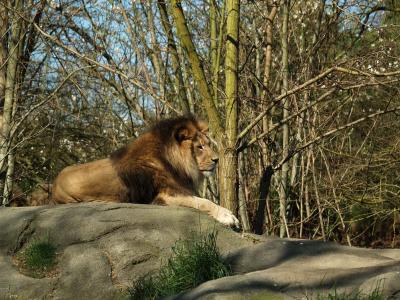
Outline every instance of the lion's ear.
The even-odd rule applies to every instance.
[[[188,128],[184,127],[179,127],[175,132],[175,139],[180,143],[185,140],[188,140],[193,138],[193,136]]]
[[[207,134],[209,130],[209,127],[207,122],[200,120],[197,123],[198,127],[200,131],[201,132],[205,134]]]

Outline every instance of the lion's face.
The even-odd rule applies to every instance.
[[[208,125],[201,121],[195,121],[193,122],[187,122],[177,127],[174,134],[176,141],[175,147],[172,147],[167,150],[167,155],[168,159],[174,167],[181,170],[196,182],[200,179],[200,174],[208,176],[214,170],[218,161],[218,157],[214,151],[212,150],[210,138],[208,136]]]
[[[195,159],[196,159],[199,170],[205,175],[207,175],[212,172],[215,168],[218,161],[218,157],[211,147],[211,143],[209,138],[205,133],[199,132],[196,137],[193,141],[193,151]]]

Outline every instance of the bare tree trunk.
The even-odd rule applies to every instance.
[[[217,14],[217,10],[218,6],[215,0],[210,2],[210,22],[211,44],[211,51],[212,73],[213,71],[212,80],[212,85],[213,97],[215,105],[217,108],[220,104],[218,92],[219,74],[221,57],[221,53],[223,37],[223,28],[225,21],[225,17],[226,1],[223,1],[221,11],[221,18],[219,24],[219,30],[217,30],[218,21]]]
[[[326,240],[325,228],[324,224],[323,213],[324,209],[321,204],[320,198],[318,190],[318,186],[316,176],[315,161],[315,157],[313,153],[312,155],[312,175],[314,188],[315,192],[315,196],[317,204],[318,214],[320,224],[321,232],[321,233],[323,240]]]
[[[3,199],[8,199],[9,201],[12,199],[14,188],[14,180],[15,162],[14,135],[16,134],[15,129],[10,130],[9,141],[9,149],[7,159],[7,170],[4,187],[3,194]],[[13,124],[14,122],[18,104],[20,97],[20,82],[23,75],[19,74],[19,78],[16,78],[16,84],[14,88],[14,98],[11,119]],[[22,43],[19,48],[19,56],[22,56],[23,50]],[[19,73],[24,73],[23,71]]]
[[[282,94],[288,92],[288,30],[289,8],[289,0],[285,0],[283,6],[282,36]],[[286,161],[282,166],[281,174],[280,191],[279,195],[280,197],[280,237],[284,237],[285,233],[289,236],[289,233],[287,229],[286,211],[288,187],[288,179],[289,165]],[[282,127],[282,157],[287,157],[289,148],[289,127],[287,122],[285,122]],[[289,97],[285,97],[283,101],[283,119],[286,119],[289,115]]]
[[[262,102],[263,100],[262,110],[266,110],[269,104],[268,100],[269,96],[266,89],[269,87],[271,70],[272,64],[272,53],[273,31],[273,23],[276,16],[279,3],[278,3],[272,7],[270,12],[267,18],[266,29],[266,34],[265,32],[266,37],[265,58],[263,79],[263,83]],[[263,132],[268,131],[270,121],[270,114],[267,114],[263,119],[262,124]],[[267,150],[265,145],[265,149],[263,149],[265,157],[264,159],[267,161],[269,160]]]
[[[238,131],[238,65],[239,43],[239,0],[227,0],[227,30],[225,68],[225,92],[226,96],[225,107],[225,124],[226,138],[225,145],[220,150],[220,177],[220,186],[221,202],[222,206],[228,208],[233,212],[237,212],[237,176],[238,158],[236,148],[236,143]]]
[[[266,110],[269,104],[269,96],[266,89],[269,87],[271,70],[272,62],[272,57],[273,25],[274,20],[277,14],[278,4],[272,7],[267,19],[266,28],[266,40],[265,55],[264,53],[265,58],[263,80],[262,103],[262,111]],[[269,128],[270,118],[270,114],[267,114],[262,121],[262,128],[263,132],[267,132]],[[269,155],[268,152],[267,145],[263,145],[263,152],[264,158],[266,162],[270,163]]]
[[[17,82],[19,52],[20,48],[22,19],[15,13],[11,27],[11,35],[9,43],[9,53],[7,67],[4,104],[3,111],[3,120],[0,144],[0,158],[1,186],[7,193],[3,195],[3,205],[7,205],[9,202],[9,192],[7,186],[4,188],[5,181],[8,170],[7,162],[11,144],[12,137],[10,136],[12,117],[13,106],[15,101],[14,96],[16,95],[15,90]],[[23,0],[15,0],[14,12],[21,12],[23,5]]]
[[[267,19],[266,28],[266,37],[265,35],[266,41],[265,53],[264,56],[265,56],[264,71],[263,83],[264,87],[263,94],[263,99],[264,101],[267,94],[265,88],[268,87],[270,79],[271,70],[272,62],[272,53],[273,31],[273,23],[275,18],[277,14],[278,4],[277,4],[272,7]],[[267,105],[264,106],[267,107]]]
[[[254,220],[253,221],[255,232],[262,235],[264,228],[263,228],[265,217],[265,211],[267,204],[271,181],[271,177],[273,176],[273,171],[271,165],[270,151],[267,142],[261,143],[262,151],[263,168],[259,186],[259,198]],[[265,58],[264,67],[263,84],[263,88],[261,96],[262,104],[262,110],[266,110],[269,104],[268,100],[269,96],[266,89],[269,87],[272,59],[272,34],[273,22],[277,13],[277,5],[272,7],[267,19],[266,32],[266,46],[264,54]],[[269,129],[272,115],[268,114],[262,119],[262,132],[267,132]],[[267,179],[267,183],[263,181]],[[256,67],[256,73],[257,71],[257,65]]]
[[[243,177],[242,173],[244,161],[243,154],[239,154],[239,165],[238,169],[239,185],[239,213],[242,224],[243,231],[248,232],[252,231],[251,230],[250,224],[247,207],[246,196],[245,180]]]
[[[174,68],[175,84],[176,90],[178,95],[182,110],[185,113],[190,113],[191,109],[190,108],[190,104],[187,96],[184,82],[181,69],[181,65],[177,49],[170,22],[168,17],[167,8],[163,0],[159,0],[157,2],[160,13],[162,24],[168,40],[168,49],[171,55],[173,70]]]
[[[7,169],[4,186],[3,193],[3,205],[7,205],[12,198],[12,194],[14,182],[13,178],[14,176],[15,159],[14,154],[14,150],[10,149],[7,158]]]
[[[158,44],[155,38],[154,29],[154,25],[153,18],[151,10],[152,8],[142,3],[143,11],[147,11],[147,26],[150,32],[151,48],[147,42],[146,39],[147,32],[138,31],[139,36],[144,47],[147,55],[149,57],[155,73],[160,90],[160,94],[159,95],[161,99],[165,100],[166,96],[165,81],[164,66],[161,60]],[[137,7],[133,4],[132,7],[135,17],[136,22],[139,24],[144,24],[145,21]]]
[[[260,189],[259,193],[260,197],[256,211],[256,215],[254,219],[254,223],[253,227],[256,234],[262,234],[264,231],[264,225],[266,205],[267,204],[266,200],[268,196],[271,184],[271,180],[274,173],[274,171],[271,165],[269,165],[264,169],[263,174],[260,180],[259,189]]]
[[[0,5],[0,37],[2,37],[0,43],[0,104],[1,112],[4,110],[2,110],[4,103],[5,90],[6,82],[6,67],[7,51],[6,34],[8,27],[8,13],[5,5]],[[2,121],[3,115],[1,113],[0,118],[0,132],[2,127]]]
[[[149,29],[150,34],[150,38],[151,48],[150,50],[153,57],[154,63],[156,67],[156,70],[160,87],[161,98],[165,101],[168,99],[166,83],[171,81],[166,71],[166,67],[163,62],[161,55],[160,47],[156,37],[154,17],[153,15],[152,6],[148,3],[142,2],[141,5],[143,9],[146,13],[147,25]]]
[[[183,79],[184,84],[187,95],[191,113],[192,112],[194,112],[194,105],[195,101],[194,92],[194,88],[192,84],[190,84],[189,79],[189,74],[187,66],[185,62],[185,58],[182,47],[178,44],[177,47],[177,51],[179,58],[182,63],[181,68]]]
[[[217,60],[218,44],[217,39],[218,35],[217,26],[217,5],[216,1],[211,0],[209,6],[210,4],[210,38],[211,62],[213,73],[212,83],[213,91],[213,97],[215,106],[219,105],[218,104],[217,102],[218,92],[218,73],[219,65],[217,65]]]
[[[6,35],[8,27],[8,12],[5,5],[0,5],[0,37],[2,37],[0,43],[0,148],[5,142],[5,138],[3,138],[3,115],[5,98],[6,84],[7,62],[6,64],[7,56],[7,44]],[[2,190],[1,188],[4,184],[3,178],[4,174],[3,166],[5,165],[5,158],[4,156],[0,162],[1,169],[0,167],[0,191]],[[0,204],[3,202],[2,200]]]

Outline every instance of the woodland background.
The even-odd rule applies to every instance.
[[[225,0],[195,1],[75,0],[5,0],[0,3],[0,95],[1,103],[0,174],[3,205],[12,205],[18,193],[30,195],[53,181],[61,169],[68,165],[82,163],[106,156],[135,137],[156,120],[190,112],[208,121],[220,158],[219,170],[215,177],[206,180],[199,193],[229,208],[240,216],[245,231],[301,238],[332,240],[346,244],[379,247],[395,247],[400,245],[400,121],[400,1],[394,0],[283,0],[253,1]]]

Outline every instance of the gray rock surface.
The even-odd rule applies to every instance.
[[[207,282],[192,290],[176,296],[171,299],[312,299],[329,292],[355,292],[370,293],[378,286],[387,299],[400,299],[400,249],[380,250],[353,248],[317,241],[257,238],[251,235],[242,235],[222,226],[207,216],[195,210],[177,207],[143,205],[91,203],[67,205],[0,209],[0,299],[54,299],[117,299],[136,278],[158,268],[162,259],[169,255],[171,247],[177,240],[191,237],[194,233],[218,230],[218,244],[236,275]],[[47,236],[57,246],[58,256],[57,272],[50,278],[33,278],[21,273],[13,263],[13,256],[24,248],[31,240]]]
[[[368,296],[378,288],[381,295],[386,299],[400,299],[400,250],[388,250],[366,249],[342,246],[334,243],[317,241],[278,239],[270,239],[259,244],[237,250],[228,255],[227,259],[231,262],[234,272],[238,275],[207,282],[192,290],[174,297],[171,299],[312,299],[318,298],[319,295],[360,293]]]

